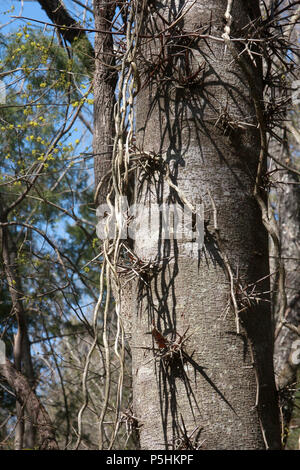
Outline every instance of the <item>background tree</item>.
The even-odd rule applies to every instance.
[[[274,359],[276,384],[279,390],[282,415],[285,428],[284,441],[289,433],[289,423],[293,407],[293,398],[299,389],[297,350],[297,345],[299,321],[299,246],[298,242],[300,225],[299,214],[300,204],[299,181],[299,161],[298,148],[299,144],[298,127],[299,106],[297,98],[298,94],[297,87],[299,76],[299,52],[297,47],[299,35],[299,22],[300,8],[297,2],[276,1],[267,3],[262,9],[263,18],[271,22],[270,31],[281,31],[277,43],[273,45],[272,52],[273,59],[269,64],[270,76],[268,80],[272,85],[267,101],[268,110],[273,113],[273,117],[277,124],[270,130],[269,143],[269,173],[272,184],[270,195],[270,210],[274,212],[278,220],[280,239],[281,255],[285,271],[285,296],[279,295],[277,289],[273,289],[272,304],[276,322]],[[270,258],[271,273],[276,276],[277,254],[273,252],[271,243]],[[298,442],[297,427],[294,422],[290,441]],[[298,406],[296,401],[294,408],[296,418]]]
[[[92,212],[86,209],[88,197],[88,173],[86,169],[86,157],[74,157],[74,149],[80,144],[80,140],[66,143],[69,131],[87,99],[84,95],[86,76],[80,71],[78,66],[51,36],[45,36],[27,25],[14,34],[2,39],[2,66],[5,70],[4,74],[8,76],[7,70],[13,70],[7,85],[8,91],[6,105],[1,108],[2,143],[1,156],[2,167],[1,186],[1,218],[2,278],[5,300],[2,319],[3,333],[9,354],[11,340],[13,344],[12,355],[16,368],[28,378],[30,386],[35,387],[39,382],[38,377],[44,369],[40,360],[33,361],[30,349],[30,336],[35,339],[41,336],[46,324],[49,335],[57,334],[68,317],[62,323],[61,312],[71,308],[79,308],[77,315],[84,314],[77,300],[83,295],[93,296],[93,279],[79,268],[83,252],[91,254],[83,260],[85,264],[94,250]],[[18,405],[17,416],[15,448],[34,447],[34,428],[27,418],[23,422],[24,404]],[[60,226],[68,218],[77,228],[69,226],[69,241],[59,238]],[[75,185],[71,185],[71,175],[75,170],[77,174]],[[67,246],[76,241],[76,245],[72,249]],[[60,327],[57,326],[57,317],[60,318]],[[72,113],[71,127],[68,122]],[[88,276],[92,283],[87,283]],[[47,317],[52,310],[52,316]]]

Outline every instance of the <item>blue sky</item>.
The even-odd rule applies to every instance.
[[[23,0],[23,8],[20,0],[2,0],[0,3],[0,26],[5,24],[12,20],[12,16],[23,16],[43,21],[49,22],[49,20],[45,13],[42,9],[39,3],[35,0],[32,1],[28,0]],[[12,23],[2,28],[1,33],[5,33],[9,31],[17,28],[20,24],[24,24],[24,21],[17,20]],[[14,7],[13,11],[9,11]]]

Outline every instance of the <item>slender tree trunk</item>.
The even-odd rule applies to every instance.
[[[95,29],[99,31],[95,38],[95,65],[94,88],[94,139],[93,143],[94,153],[94,168],[96,191],[96,204],[102,204],[106,202],[107,184],[106,176],[110,168],[112,155],[114,132],[113,112],[115,100],[115,90],[117,77],[117,73],[114,67],[115,62],[114,59],[113,40],[111,32],[111,26],[115,8],[112,1],[112,3],[101,0],[94,0]],[[102,180],[104,180],[101,192],[97,191],[97,187]]]
[[[283,318],[277,318],[277,328],[275,341],[274,358],[276,381],[279,388],[283,388],[295,382],[298,364],[299,339],[300,327],[300,281],[299,270],[300,248],[299,242],[300,232],[300,197],[299,178],[291,171],[286,170],[281,165],[273,164],[278,169],[277,176],[276,205],[280,234],[281,250],[285,268],[285,289],[287,301],[287,307]],[[298,157],[297,152],[300,142],[298,129],[299,125],[299,117],[297,111],[298,106],[296,104],[294,109],[286,115],[286,130],[275,129],[275,133],[282,138],[282,145],[273,142],[271,149],[271,155],[275,156],[278,162],[293,168]],[[299,43],[300,31],[299,26],[300,6],[295,5],[289,14],[289,25],[284,32],[286,40],[295,45]],[[293,58],[295,69],[291,75],[292,82],[299,78],[299,57],[295,53]],[[278,312],[280,305],[275,303],[275,308]],[[282,67],[282,63],[278,63],[278,70]],[[287,1],[283,6],[287,7]]]
[[[300,230],[300,192],[297,179],[293,174],[287,171],[280,171],[280,180],[284,183],[279,185],[277,193],[277,207],[279,216],[282,256],[284,261],[286,276],[285,289],[286,287],[287,305],[283,326],[278,320],[278,331],[276,336],[274,356],[275,360],[275,370],[278,387],[282,388],[292,383],[296,380],[296,371],[298,366],[297,351],[299,348],[299,343],[295,343],[299,336],[300,314],[300,285],[299,268],[300,248],[299,244]]]
[[[11,298],[12,311],[15,316],[17,327],[17,332],[14,337],[14,346],[13,350],[14,360],[14,364],[17,370],[24,373],[29,382],[30,386],[34,389],[34,372],[31,355],[27,324],[26,312],[25,312],[22,299],[23,295],[22,286],[17,263],[17,248],[14,243],[8,227],[2,227],[0,231],[1,233],[1,257],[3,261],[4,272]],[[21,450],[25,446],[33,448],[35,443],[35,431],[32,423],[27,418],[26,429],[24,424],[25,415],[25,411],[24,407],[17,400],[16,405],[16,413],[17,421],[15,433],[15,450]],[[1,204],[0,212],[1,222],[7,222],[4,206]]]
[[[22,409],[26,410],[33,425],[36,427],[38,436],[38,445],[40,450],[53,450],[58,449],[58,447],[55,436],[55,431],[47,412],[37,397],[26,377],[13,366],[7,359],[5,364],[0,364],[0,376],[4,378],[9,385],[14,391]]]
[[[273,342],[270,309],[268,301],[268,243],[259,208],[253,195],[260,145],[259,135],[255,127],[255,112],[248,83],[244,74],[222,41],[203,39],[188,33],[201,32],[220,38],[224,32],[225,1],[202,0],[196,3],[190,1],[158,2],[146,16],[142,32],[144,36],[156,35],[152,41],[145,37],[138,66],[142,87],[137,97],[137,145],[142,151],[153,152],[163,160],[161,171],[154,170],[151,176],[139,173],[136,180],[136,201],[147,205],[148,213],[136,217],[140,225],[134,249],[139,258],[155,266],[150,267],[145,281],[138,280],[131,292],[123,293],[123,302],[131,315],[134,413],[139,419],[142,449],[185,448],[225,449],[280,449],[280,433],[277,400],[272,362]],[[159,226],[156,234],[151,228],[151,206],[171,202],[195,204],[203,200],[205,212],[205,236],[203,250],[195,249],[191,239],[163,240]],[[183,355],[175,354],[173,358],[153,357],[153,335],[148,335],[152,324],[173,342],[188,329],[189,340],[184,342]],[[244,28],[258,11],[258,1],[251,1],[251,12],[247,1],[234,1],[232,35],[246,34]],[[238,303],[240,329],[238,333],[230,295],[230,274],[235,278],[231,286]],[[256,93],[262,93],[261,65],[247,59],[249,67],[256,67]],[[171,188],[165,175],[170,171]]]

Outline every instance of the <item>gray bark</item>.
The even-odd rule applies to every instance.
[[[163,240],[149,229],[147,218],[140,216],[141,227],[134,248],[135,253],[144,261],[158,260],[159,273],[148,271],[147,283],[139,280],[124,300],[132,325],[132,341],[134,413],[139,419],[142,449],[183,448],[185,431],[190,434],[196,429],[193,446],[208,449],[247,449],[280,448],[280,433],[277,402],[272,361],[273,343],[270,311],[267,294],[259,294],[269,291],[267,235],[261,221],[261,215],[253,194],[260,144],[258,133],[252,128],[215,124],[221,114],[228,114],[231,121],[253,122],[254,110],[247,80],[222,42],[200,39],[187,45],[192,51],[188,60],[179,38],[168,43],[166,34],[153,41],[146,40],[138,66],[142,79],[142,88],[137,97],[137,144],[145,151],[164,154],[171,169],[173,182],[193,205],[202,199],[206,211],[204,248],[199,252],[192,249],[191,240]],[[178,16],[181,5],[192,6],[188,13],[170,32],[179,37],[183,30],[190,32],[202,27],[213,36],[221,37],[224,31],[224,15],[226,6],[223,1],[203,0],[192,7],[193,2],[159,2],[145,20],[142,34],[149,35],[168,28],[156,13],[160,12],[171,24]],[[185,355],[193,360],[178,357],[167,365],[153,358],[153,339],[149,333],[153,322],[159,331],[171,338],[189,328],[190,339],[185,346]],[[256,282],[256,293],[263,301],[252,302],[240,315],[241,333],[236,333],[235,317],[232,308],[226,314],[229,298],[229,286],[223,254],[228,258],[235,276],[248,291]],[[150,181],[137,176],[137,202],[145,202],[149,205],[148,219],[151,219],[151,204],[181,200],[177,193],[170,189],[162,173],[157,172]],[[236,1],[233,8],[234,26],[237,36],[250,19],[246,1]],[[216,205],[219,231],[214,230],[212,199]],[[159,49],[174,56],[160,65]],[[257,92],[261,90],[261,67],[256,64]],[[205,62],[205,68],[191,80],[194,75]],[[259,2],[250,2],[257,13]],[[157,64],[151,69],[147,68],[150,61]]]

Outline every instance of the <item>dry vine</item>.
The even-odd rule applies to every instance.
[[[90,359],[97,343],[98,327],[98,316],[105,297],[105,304],[103,314],[103,341],[105,352],[105,367],[106,371],[105,396],[101,413],[99,417],[99,450],[104,448],[104,420],[107,412],[109,399],[111,377],[110,362],[110,350],[108,326],[108,317],[109,307],[113,292],[115,303],[115,310],[117,317],[117,331],[114,341],[114,352],[119,362],[119,372],[117,396],[115,407],[115,418],[108,449],[112,449],[121,422],[120,417],[120,409],[122,401],[122,393],[124,374],[124,355],[125,351],[124,338],[124,331],[121,316],[121,287],[118,270],[118,264],[121,248],[121,236],[123,228],[123,217],[122,202],[127,190],[129,167],[130,150],[133,145],[134,125],[134,98],[139,86],[137,80],[137,76],[135,60],[139,34],[146,1],[141,2],[135,1],[128,3],[128,15],[126,27],[126,49],[122,57],[118,82],[118,94],[114,112],[115,132],[115,137],[113,149],[111,171],[111,184],[106,200],[111,212],[107,219],[105,230],[106,236],[103,245],[103,260],[100,281],[100,294],[94,312],[94,341],[87,356],[83,380],[83,389],[85,400],[78,414],[78,437],[76,448],[80,445],[82,434],[82,420],[83,414],[88,404],[87,377]],[[109,239],[109,226],[114,213],[116,219],[114,240]],[[102,181],[97,187],[96,194],[100,192]]]

